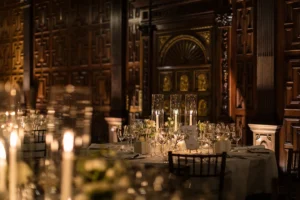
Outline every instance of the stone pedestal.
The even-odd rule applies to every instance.
[[[277,134],[279,134],[280,128],[282,126],[274,125],[256,124],[249,124],[249,126],[251,130],[253,133],[253,145],[264,145],[266,149],[269,149],[275,151],[276,137]]]
[[[113,143],[118,142],[118,138],[116,134],[115,130],[117,126],[122,126],[122,122],[125,120],[121,118],[107,117],[104,119],[107,121],[109,130],[108,129],[109,139],[109,143]]]

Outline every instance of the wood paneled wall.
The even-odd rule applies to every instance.
[[[296,0],[292,1],[288,0],[279,0],[277,8],[278,17],[277,34],[277,72],[276,70],[277,78],[277,94],[279,119],[283,117],[283,123],[279,137],[280,141],[279,145],[280,149],[280,165],[283,170],[286,170],[287,150],[291,148],[296,149],[300,149],[300,58],[300,1]]]
[[[16,0],[1,1],[0,6],[0,81],[11,81],[22,85],[23,81],[23,61],[24,51],[23,53],[24,44],[23,37],[24,39],[23,24],[24,24],[23,11],[20,6],[24,5],[17,2],[20,2]]]
[[[111,103],[111,67],[112,63],[111,54],[111,9],[112,5],[110,0],[90,0],[86,1],[76,0],[34,0],[29,4],[32,8],[31,18],[33,26],[31,31],[33,34],[33,51],[31,52],[33,59],[33,73],[31,89],[36,90],[37,109],[46,109],[50,86],[59,84],[63,85],[72,84],[76,86],[87,86],[91,88],[92,92],[91,98],[94,108],[93,130],[92,135],[94,141],[106,141],[108,129],[104,120],[104,117],[109,115]],[[22,84],[23,80],[23,55],[24,37],[23,26],[29,26],[29,22],[24,22],[23,8],[23,4],[16,0],[9,0],[7,1],[1,1],[0,8],[0,79],[5,81],[10,80]]]
[[[243,134],[243,140],[244,144],[251,144],[252,140],[252,136],[247,127],[248,121],[254,114],[256,84],[256,46],[255,42],[256,36],[255,32],[256,28],[255,16],[256,16],[255,0],[233,0],[232,3],[233,12],[232,33],[232,43],[231,47],[232,53],[232,74],[231,80],[232,84],[230,101],[232,110],[231,111],[233,117],[238,124],[242,124],[244,129]]]

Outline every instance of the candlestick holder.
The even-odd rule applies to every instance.
[[[170,95],[170,116],[171,118],[174,122],[174,131],[177,131],[180,123],[181,123],[181,109],[182,95],[180,94],[174,94]]]
[[[195,94],[186,94],[185,97],[185,125],[190,125],[188,126],[196,125],[197,123],[197,95]]]
[[[164,121],[164,95],[162,94],[152,94],[152,120],[154,120],[156,124],[156,130],[157,132],[160,127],[163,127]]]

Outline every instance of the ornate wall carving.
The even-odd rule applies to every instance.
[[[23,39],[24,35],[23,30],[24,19],[23,15],[23,11],[20,6],[24,5],[19,1],[2,1],[0,4],[0,75],[2,81],[11,81],[19,84],[21,87],[23,83],[23,58],[24,54],[23,49],[24,48],[23,43]]]
[[[109,88],[110,78],[110,28],[110,1],[106,0],[86,2],[78,1],[62,0],[52,0],[50,1],[43,0],[35,2],[34,7],[34,73],[35,77],[42,86],[42,90],[39,97],[39,107],[43,107],[46,103],[49,89],[52,85],[59,84],[71,84],[85,86],[89,86],[95,89],[92,99],[94,104],[98,110],[109,112],[110,101],[109,93],[101,94],[99,93],[102,84]],[[105,82],[106,83],[102,83],[99,78]],[[106,74],[100,76],[96,74]]]

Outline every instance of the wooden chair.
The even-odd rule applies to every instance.
[[[22,149],[23,153],[23,157],[26,159],[40,159],[45,157],[46,155],[46,149],[45,138],[46,130],[34,130],[33,129],[32,134],[33,141],[29,140],[23,144]]]
[[[283,199],[290,200],[300,200],[300,167],[299,169],[300,163],[300,151],[298,150],[289,149],[288,152],[287,168],[287,172],[281,176],[279,180],[275,180],[274,184],[273,185],[273,190],[272,195],[273,195],[272,199],[275,200],[285,200]]]
[[[198,177],[201,178],[214,178],[212,177],[218,178],[219,182],[218,189],[218,199],[223,199],[224,179],[225,175],[226,161],[227,154],[224,152],[221,154],[208,155],[194,154],[175,154],[171,152],[168,152],[169,166],[169,171],[177,176],[182,176],[188,178]]]
[[[300,150],[296,151],[292,149],[289,149],[288,152],[288,157],[287,170],[287,174],[299,180],[300,180]]]

